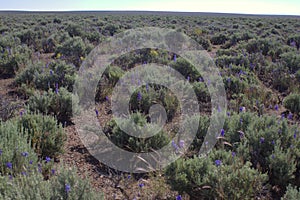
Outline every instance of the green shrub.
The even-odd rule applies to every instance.
[[[152,137],[146,138],[137,138],[129,135],[125,132],[121,130],[121,129],[118,125],[115,120],[111,120],[111,121],[107,123],[104,129],[105,134],[109,137],[112,142],[121,148],[134,152],[147,152],[159,149],[168,144],[170,140],[168,136],[164,131],[160,131]],[[131,117],[136,125],[137,125],[137,129],[132,130],[140,133],[143,134],[142,129],[143,128],[147,127],[146,131],[151,133],[155,132],[160,129],[156,125],[147,123],[146,118],[140,113],[133,113]],[[121,121],[122,127],[127,127],[126,131],[127,130],[131,130],[132,126],[130,120],[125,120]]]
[[[300,94],[294,93],[293,93],[289,95],[284,99],[284,106],[292,112],[296,114],[300,115]]]
[[[0,199],[20,199],[29,200],[34,199],[41,200],[64,199],[64,200],[71,199],[93,200],[104,199],[103,194],[99,192],[97,193],[92,187],[89,181],[78,176],[75,169],[69,170],[64,169],[64,167],[60,167],[56,175],[52,175],[50,179],[46,181],[43,176],[39,173],[33,173],[29,175],[10,178],[6,176],[0,176]]]
[[[201,158],[195,157],[191,159],[184,160],[182,158],[171,164],[166,170],[166,176],[172,187],[180,192],[180,193],[185,192],[189,194],[191,198],[200,199],[253,199],[262,192],[264,183],[267,181],[267,174],[262,174],[256,170],[251,168],[250,162],[244,163],[241,162],[238,157],[233,157],[231,152],[218,152],[218,151]]]
[[[286,187],[286,192],[282,198],[280,199],[283,200],[296,200],[300,199],[300,190],[298,189],[296,188],[298,187],[293,187],[292,185],[288,185],[287,189]]]
[[[66,135],[61,125],[58,125],[56,119],[51,116],[44,116],[40,114],[24,114],[23,116],[16,119],[15,122],[18,126],[19,130],[24,133],[28,133],[30,142],[36,153],[40,156],[44,158],[47,156],[52,158],[56,157],[63,152],[64,147],[64,143],[66,140]]]
[[[28,103],[29,109],[33,112],[39,112],[41,113],[56,116],[57,120],[63,123],[70,121],[74,111],[75,113],[79,111],[76,102],[78,102],[78,98],[66,89],[62,87],[59,88],[59,89],[55,91],[49,90],[48,92],[44,91],[43,94],[38,93],[38,92],[33,96],[30,97]]]
[[[76,71],[75,67],[67,64],[63,61],[54,61],[56,62],[44,63],[40,63],[32,64],[26,67],[26,69],[19,73],[15,79],[15,83],[20,86],[23,84],[26,84],[32,87],[46,91],[50,89],[54,90],[57,88],[64,87],[68,89],[68,91],[72,91],[72,88],[75,81]]]
[[[23,172],[25,172],[37,164],[37,156],[34,151],[31,147],[31,142],[28,143],[28,139],[30,136],[25,130],[23,134],[19,129],[18,126],[14,121],[8,121],[6,122],[0,122],[0,177],[6,175],[13,175],[20,174]],[[11,163],[11,168],[10,168],[8,163]]]
[[[103,73],[102,77],[99,82],[97,88],[96,95],[95,97],[96,101],[102,101],[106,99],[106,97],[111,95],[114,87],[115,85],[124,74],[125,73],[120,67],[114,66],[109,66]]]

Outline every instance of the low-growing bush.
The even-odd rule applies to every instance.
[[[250,162],[243,163],[239,158],[232,155],[232,152],[224,152],[226,151],[218,152],[218,151],[210,154],[206,157],[195,157],[191,159],[185,160],[182,158],[171,164],[166,170],[166,175],[172,187],[182,193],[185,192],[189,194],[191,198],[196,199],[253,199],[259,195],[263,190],[263,186],[267,180],[267,174],[262,174],[258,171],[252,168]]]
[[[105,134],[109,137],[112,142],[121,148],[134,152],[148,152],[159,149],[166,145],[170,142],[168,135],[164,131],[160,131],[154,136],[146,138],[141,138],[134,137],[129,135],[121,129],[118,125],[115,120],[111,120],[111,121],[107,123],[104,129]],[[137,125],[137,129],[133,129],[131,120],[125,120],[121,121],[123,127],[127,127],[126,130],[131,130],[136,132],[140,132],[141,136],[142,137],[144,133],[141,129],[146,128],[146,131],[150,133],[157,132],[159,129],[159,127],[153,124],[149,124],[144,116],[140,113],[133,113],[131,117],[132,121]]]
[[[73,112],[75,113],[79,111],[78,107],[79,106],[75,103],[78,102],[78,98],[66,89],[62,87],[59,88],[54,91],[50,90],[48,92],[44,91],[41,95],[38,91],[35,95],[30,97],[28,103],[29,109],[33,112],[39,112],[41,113],[56,116],[57,120],[63,123],[70,121],[72,116],[73,116]]]
[[[102,192],[96,192],[92,187],[89,181],[78,176],[75,169],[67,170],[61,167],[56,171],[52,171],[54,172],[49,180],[45,181],[41,173],[37,172],[31,174],[12,177],[4,176],[0,176],[0,199],[20,199],[29,200],[33,199],[42,200],[65,199],[63,200],[72,199],[93,200],[104,199]]]
[[[36,89],[40,89],[46,91],[50,89],[54,90],[57,88],[64,87],[68,89],[68,91],[72,91],[72,88],[75,80],[76,74],[75,76],[76,71],[75,67],[71,65],[67,64],[63,61],[53,61],[49,63],[39,63],[31,64],[24,69],[21,73],[19,73],[15,79],[15,83],[20,86],[23,84],[27,84],[28,86]]]
[[[51,116],[44,116],[40,114],[25,114],[18,118],[14,120],[18,127],[19,131],[25,134],[28,134],[28,138],[30,141],[30,143],[35,151],[40,157],[44,158],[48,156],[53,158],[58,156],[59,154],[63,153],[64,143],[66,140],[66,135],[63,129],[61,124],[58,124],[56,119]]]
[[[284,106],[292,112],[296,114],[300,115],[300,94],[294,93],[293,93],[289,95],[284,99]]]
[[[27,141],[30,136],[25,130],[23,133],[19,130],[17,123],[16,125],[14,121],[8,121],[4,122],[0,122],[0,177],[6,175],[14,175],[24,173],[35,165],[37,164],[37,155],[31,147],[31,143]]]

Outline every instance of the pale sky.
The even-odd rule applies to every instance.
[[[40,11],[63,11],[86,10],[127,10],[150,11],[173,11],[196,12],[208,12],[231,13],[256,14],[277,14],[296,15],[300,15],[300,0],[226,0],[118,0],[53,0],[47,1],[39,0],[0,0],[0,10],[17,10]]]

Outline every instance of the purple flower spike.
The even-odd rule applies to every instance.
[[[287,118],[290,120],[294,119],[293,118],[293,114],[291,113],[290,112]]]
[[[137,100],[140,101],[142,100],[142,95],[140,91],[139,91],[137,95]]]
[[[236,153],[234,152],[232,152],[232,157],[235,157],[236,155]]]
[[[139,183],[139,187],[142,188],[144,187],[144,183]]]
[[[51,158],[47,156],[46,157],[45,159],[46,163],[47,163],[51,161]]]
[[[182,200],[182,199],[181,195],[177,195],[176,198],[176,200]]]
[[[221,160],[217,160],[216,159],[215,164],[218,168],[221,164],[222,163]]]
[[[223,137],[224,137],[225,133],[224,129],[221,129],[220,135]]]
[[[6,165],[7,168],[12,169],[12,163],[11,162],[7,162]]]
[[[262,137],[261,136],[260,141],[261,144],[264,143],[265,139]]]
[[[177,58],[177,56],[175,54],[173,60],[174,58],[174,62],[176,62]]]
[[[274,106],[274,108],[277,112],[279,108],[277,104]]]
[[[24,157],[28,157],[29,153],[27,152],[23,152],[20,154]]]
[[[98,117],[99,115],[99,113],[97,109],[95,109],[96,116]]]
[[[71,189],[71,187],[68,183],[67,185],[66,183],[65,188],[66,193],[69,193]]]
[[[179,147],[182,148],[183,148],[185,143],[184,140],[180,140],[179,143]]]

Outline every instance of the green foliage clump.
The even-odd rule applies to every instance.
[[[300,94],[296,93],[293,93],[289,95],[284,99],[284,106],[292,112],[296,114],[300,115]]]
[[[50,89],[54,90],[60,87],[64,87],[68,89],[68,91],[72,91],[72,88],[75,81],[75,77],[76,70],[74,66],[67,64],[63,61],[54,61],[56,62],[44,63],[40,63],[32,64],[26,67],[22,72],[17,75],[15,79],[15,83],[20,86],[23,84],[25,84],[34,88],[46,91]]]
[[[36,154],[31,147],[31,143],[27,141],[30,136],[26,131],[23,132],[19,130],[18,125],[13,121],[7,121],[5,122],[0,122],[0,179],[4,175],[13,175],[20,174],[29,170],[32,166],[37,164],[37,158]],[[9,167],[9,163],[11,163],[11,167]]]
[[[36,172],[29,175],[18,176],[10,178],[6,176],[0,176],[0,199],[20,199],[29,200],[34,199],[41,200],[64,199],[64,200],[71,199],[96,200],[100,199],[104,199],[103,194],[99,192],[97,193],[92,187],[88,179],[83,179],[77,175],[76,169],[66,170],[62,165],[57,172],[49,180],[45,180],[41,173]]]
[[[166,175],[172,187],[180,192],[187,192],[192,198],[203,199],[252,199],[259,195],[263,190],[263,186],[267,180],[267,176],[252,168],[250,162],[244,163],[237,157],[233,157],[231,152],[222,151],[222,152],[217,151],[208,155],[208,157],[195,157],[191,159],[185,160],[181,158],[169,166],[166,171]]]
[[[298,189],[296,188],[298,187],[293,187],[292,185],[288,185],[287,189],[286,187],[286,192],[282,198],[280,199],[283,200],[296,200],[300,199],[300,190]]]
[[[56,117],[58,121],[62,122],[63,123],[70,121],[72,116],[73,116],[73,112],[77,113],[79,110],[77,103],[78,103],[78,98],[63,87],[58,88],[60,89],[54,91],[50,90],[46,92],[45,90],[41,95],[38,91],[35,95],[34,95],[29,98],[28,103],[29,109],[33,112],[39,112],[43,114],[52,115]]]
[[[121,121],[122,127],[127,127],[126,130],[131,130],[135,132],[140,132],[141,138],[137,138],[129,135],[120,128],[114,119],[107,123],[104,129],[105,134],[109,137],[112,142],[121,148],[134,152],[147,152],[159,149],[168,144],[170,140],[168,136],[164,131],[160,131],[152,137],[146,138],[142,138],[143,134],[147,132],[150,133],[157,132],[157,130],[161,130],[155,124],[151,124],[147,123],[147,118],[140,113],[133,113],[130,120],[125,119]],[[137,125],[136,129],[132,129],[132,123],[135,123]],[[146,128],[146,132],[143,132],[143,128]]]
[[[66,140],[66,135],[61,125],[57,123],[57,120],[51,116],[46,116],[39,114],[25,114],[15,120],[20,132],[28,134],[28,138],[30,141],[30,143],[35,151],[40,157],[44,158],[48,156],[53,158],[58,156],[59,154],[63,153],[64,143]]]

